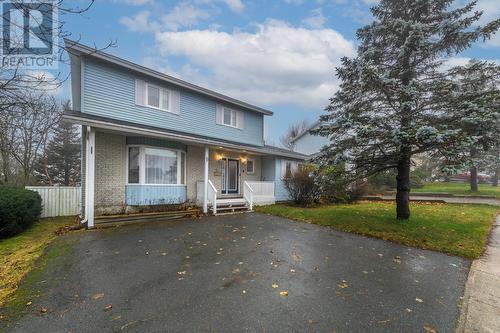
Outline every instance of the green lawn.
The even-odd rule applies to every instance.
[[[33,224],[29,229],[18,235],[7,239],[0,240],[0,306],[15,292],[21,280],[34,266],[36,261],[40,256],[47,245],[57,237],[57,233],[62,227],[74,223],[74,217],[60,217],[56,218],[50,218],[42,219]]]
[[[412,188],[411,192],[423,192],[446,193],[464,195],[482,195],[495,196],[496,198],[500,198],[500,186],[494,187],[489,184],[479,184],[479,192],[470,192],[470,185],[467,183],[451,183],[443,182],[441,183],[427,183],[424,187],[420,188]]]
[[[337,230],[371,236],[411,246],[435,250],[468,258],[478,258],[484,249],[493,220],[499,211],[494,207],[483,205],[472,205],[416,203],[411,204],[412,218],[408,221],[399,221],[395,219],[395,204],[388,202],[361,202],[354,204],[343,204],[322,206],[314,208],[305,208],[281,204],[257,207],[258,211],[297,220],[331,227]]]

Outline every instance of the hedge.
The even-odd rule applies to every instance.
[[[31,226],[40,216],[42,207],[42,200],[39,194],[36,192],[20,188],[0,186],[0,239],[10,237],[19,233]]]

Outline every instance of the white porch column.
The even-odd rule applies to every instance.
[[[95,128],[89,126],[87,129],[86,162],[86,204],[85,208],[86,212],[87,228],[94,228],[94,217],[95,181]]]
[[[206,215],[208,212],[208,179],[209,169],[208,171],[209,165],[209,150],[208,146],[205,146],[204,168],[204,186],[203,207],[203,211]]]

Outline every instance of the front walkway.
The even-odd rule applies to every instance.
[[[490,236],[490,242],[485,254],[482,258],[474,261],[471,267],[466,287],[459,325],[456,333],[469,332],[500,332],[500,214],[497,218]]]
[[[54,243],[48,256],[59,248],[57,259],[48,262],[43,272],[30,278],[21,288],[21,292],[30,296],[19,320],[5,324],[7,332],[279,332],[453,332],[458,318],[460,301],[469,269],[470,261],[436,252],[412,248],[384,241],[336,231],[323,227],[255,213],[152,223],[69,234],[61,237]],[[72,244],[62,251],[60,243]]]

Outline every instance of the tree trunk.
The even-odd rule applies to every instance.
[[[492,186],[497,187],[498,185],[500,174],[500,167],[497,167],[495,170],[494,175],[492,181]]]
[[[397,186],[396,201],[397,219],[407,220],[410,216],[410,175],[411,159],[409,155],[406,151],[408,149],[403,149],[402,157],[400,159],[397,169]]]
[[[478,181],[477,172],[477,168],[476,166],[472,166],[470,170],[470,191],[473,192],[477,192],[478,190]]]

